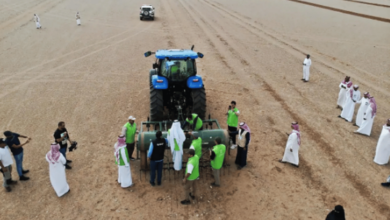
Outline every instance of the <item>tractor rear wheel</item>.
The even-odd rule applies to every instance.
[[[206,114],[206,97],[205,90],[204,86],[200,89],[193,89],[192,92],[192,102],[193,100],[192,112],[197,114],[202,120],[205,120]]]
[[[150,86],[150,120],[153,121],[159,121],[163,120],[164,107],[163,104],[163,90],[160,90],[156,89],[152,86]]]

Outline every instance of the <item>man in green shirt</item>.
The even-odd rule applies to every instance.
[[[196,133],[190,132],[187,133],[193,137],[193,140],[191,144],[190,149],[193,149],[195,151],[195,155],[197,155],[201,160],[202,154],[202,139],[196,131]]]
[[[237,147],[236,142],[236,135],[234,132],[238,131],[237,130],[238,124],[238,117],[240,113],[238,109],[236,107],[236,103],[235,101],[231,101],[231,105],[230,105],[227,113],[226,114],[228,117],[227,121],[228,129],[229,134],[232,140],[233,144],[231,147],[231,149],[235,149]],[[231,133],[232,131],[233,133]]]
[[[211,186],[220,187],[220,170],[222,167],[224,160],[226,150],[226,146],[223,144],[221,144],[222,142],[220,137],[217,137],[214,142],[215,142],[216,146],[215,145],[211,151],[210,149],[210,154],[211,166],[212,168],[215,181],[216,182],[211,183]]]
[[[135,119],[133,116],[129,116],[128,121],[123,127],[122,129],[122,133],[121,135],[126,137],[126,146],[128,151],[129,157],[130,155],[130,160],[135,160],[135,159],[132,155],[134,151],[135,147],[135,135],[138,134],[136,122],[135,124],[136,117]]]
[[[183,184],[185,193],[185,200],[181,201],[181,204],[186,205],[187,205],[191,204],[190,200],[190,196],[194,201],[195,197],[194,195],[195,191],[195,181],[199,179],[199,158],[196,154],[195,156],[195,152],[193,149],[189,149],[187,155],[188,153],[188,160],[186,168],[186,174],[183,180]],[[192,193],[191,191],[190,189],[192,189]]]
[[[192,130],[196,131],[203,130],[203,122],[199,117],[197,114],[193,113],[194,114],[190,114],[186,119],[186,122],[184,124],[182,128],[184,128],[189,124],[192,129]]]

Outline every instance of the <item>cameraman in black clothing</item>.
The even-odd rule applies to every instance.
[[[72,143],[70,139],[69,135],[66,128],[65,127],[65,122],[62,121],[58,123],[58,127],[54,134],[54,138],[57,144],[58,143],[60,146],[60,150],[59,150],[63,155],[65,158],[66,159],[66,153],[68,146],[67,144],[68,140],[71,144]],[[70,160],[66,160],[66,165],[66,169],[71,169],[72,167],[67,164],[73,162]]]

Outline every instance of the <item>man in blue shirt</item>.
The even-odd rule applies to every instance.
[[[26,136],[11,132],[12,131],[5,131],[4,134],[6,138],[4,142],[8,145],[15,159],[18,175],[19,173],[20,181],[26,181],[30,179],[30,178],[23,175],[27,173],[30,171],[28,170],[24,170],[23,167],[23,146],[27,144],[31,139]],[[23,138],[27,138],[26,142],[22,144],[20,142],[19,137]]]
[[[164,152],[168,145],[168,141],[162,137],[162,132],[157,130],[156,135],[156,139],[152,142],[150,143],[148,155],[148,159],[150,162],[150,184],[155,187],[155,175],[157,169],[157,185],[161,185],[162,172],[163,166]]]

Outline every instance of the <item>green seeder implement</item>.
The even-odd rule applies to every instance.
[[[213,148],[215,145],[214,141],[217,137],[221,137],[222,142],[228,149],[226,150],[224,166],[225,167],[229,166],[226,161],[227,161],[227,157],[230,153],[229,142],[229,136],[227,130],[221,129],[221,128],[217,120],[213,119],[203,121],[203,130],[191,132],[202,139],[202,156],[199,164],[201,168],[205,168],[210,167],[210,163],[209,150]],[[144,172],[149,171],[149,167],[147,158],[147,154],[149,149],[150,144],[156,137],[156,131],[161,130],[164,138],[167,138],[167,133],[173,122],[171,121],[147,121],[141,123],[141,129],[138,135],[137,148],[137,156],[140,160],[140,171]],[[164,164],[163,169],[166,170],[173,170],[173,164],[170,147],[165,150]],[[186,134],[186,139],[183,145],[184,156],[186,151],[186,150],[190,148],[193,138],[191,135]],[[185,170],[185,164],[187,160],[183,155],[183,170]]]

